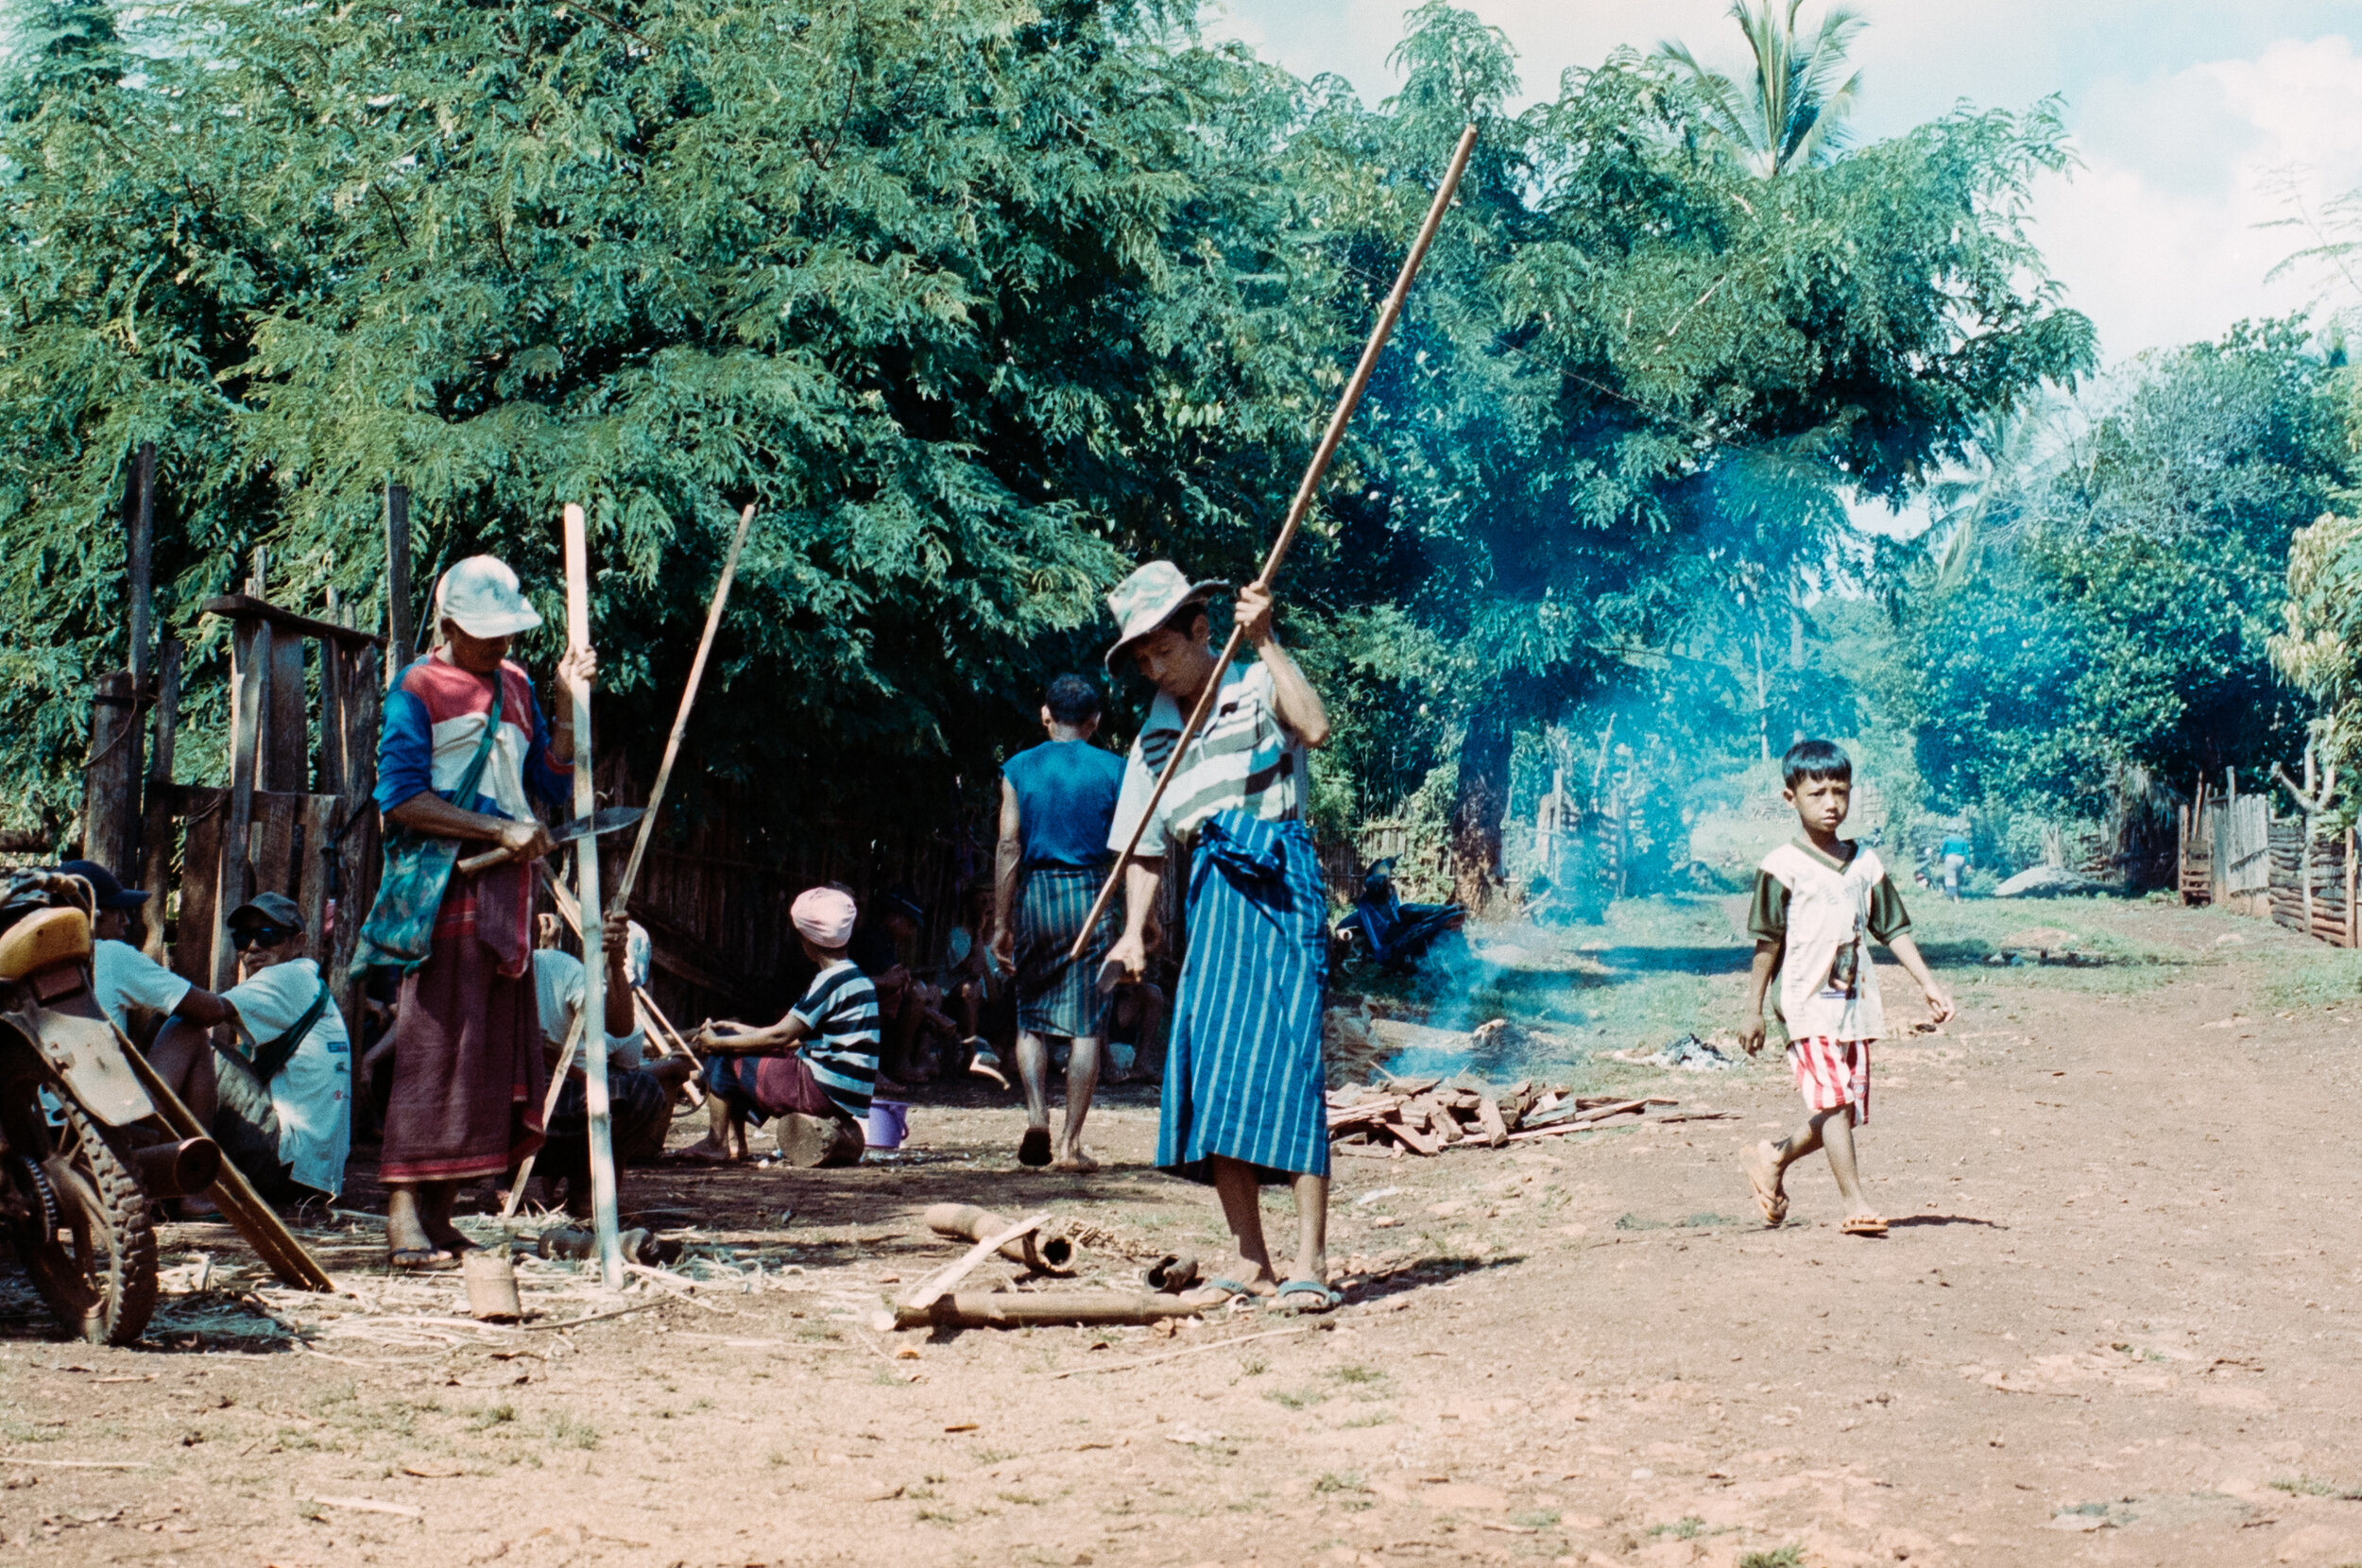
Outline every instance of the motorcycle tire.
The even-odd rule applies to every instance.
[[[21,1158],[13,1160],[7,1178],[26,1191],[34,1219],[8,1220],[0,1229],[39,1293],[67,1334],[89,1342],[127,1347],[142,1338],[157,1301],[157,1245],[148,1217],[148,1201],[139,1182],[89,1114],[70,1099],[60,1100],[65,1125],[55,1141],[58,1156],[36,1167]],[[11,1143],[20,1152],[29,1145],[12,1136]],[[45,1211],[58,1219],[54,1227],[41,1218]]]

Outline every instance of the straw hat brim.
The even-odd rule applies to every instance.
[[[1216,595],[1232,590],[1233,585],[1225,580],[1210,580],[1192,584],[1189,591],[1159,619],[1124,635],[1109,649],[1103,661],[1110,673],[1121,673],[1118,661],[1137,643],[1167,626],[1188,610],[1202,607]]]

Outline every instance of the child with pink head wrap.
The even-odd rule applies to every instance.
[[[799,935],[814,946],[830,953],[841,953],[847,946],[858,915],[854,898],[837,888],[823,885],[807,889],[796,898],[790,909],[790,917]]]
[[[746,1158],[745,1124],[774,1117],[815,1118],[836,1124],[836,1136],[820,1140],[833,1151],[820,1163],[850,1163],[864,1146],[857,1125],[866,1119],[878,1070],[879,1012],[874,983],[846,954],[858,914],[855,900],[840,887],[821,886],[806,889],[792,903],[789,914],[806,956],[819,969],[802,997],[776,1025],[755,1029],[735,1021],[709,1022],[696,1032],[697,1044],[707,1052],[710,1130],[706,1140],[686,1152],[712,1164]]]

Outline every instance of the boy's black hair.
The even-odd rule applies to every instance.
[[[1101,693],[1091,682],[1080,674],[1067,673],[1058,676],[1050,683],[1044,700],[1054,721],[1067,726],[1078,726],[1100,717],[1103,710]]]
[[[1785,789],[1792,791],[1806,780],[1840,779],[1850,783],[1853,775],[1852,762],[1840,747],[1826,740],[1808,739],[1796,742],[1785,755],[1782,765]]]

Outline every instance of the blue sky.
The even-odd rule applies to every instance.
[[[1868,23],[1854,50],[1865,82],[1855,123],[1864,135],[1888,135],[1967,101],[2020,109],[2051,93],[2062,94],[2081,168],[2037,190],[2032,229],[2073,303],[2095,318],[2109,360],[2218,333],[2237,318],[2300,309],[2320,297],[2327,281],[2309,273],[2268,282],[2266,274],[2302,242],[2289,231],[2258,227],[2286,212],[2284,179],[2314,199],[2362,186],[2362,0],[1855,0]],[[1612,48],[1680,38],[1711,61],[1737,67],[1744,53],[1723,0],[1463,0],[1513,42],[1528,94],[1548,92],[1566,66],[1595,63]],[[1242,40],[1298,75],[1337,72],[1372,102],[1391,93],[1396,78],[1384,60],[1401,32],[1402,0],[1217,0],[1208,30]],[[1823,8],[1807,0],[1807,25]]]

